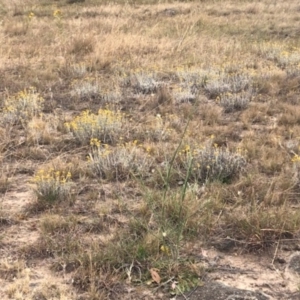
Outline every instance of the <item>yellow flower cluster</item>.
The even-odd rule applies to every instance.
[[[57,9],[53,12],[53,16],[58,19],[60,19],[62,15],[62,14],[61,10]]]
[[[31,20],[35,17],[35,14],[32,12],[31,11],[28,15],[28,19]]]
[[[294,163],[296,163],[300,162],[300,156],[296,154],[295,154],[293,158],[290,160]]]
[[[71,172],[66,172],[55,170],[52,168],[48,170],[39,170],[32,180],[36,185],[35,191],[37,195],[39,200],[42,200],[48,202],[53,202],[67,196],[71,187],[70,185],[71,181]]]
[[[90,154],[87,158],[88,161],[91,162],[91,159],[93,156],[95,154],[102,158],[107,156],[112,152],[112,148],[107,144],[101,144],[101,142],[100,140],[96,138],[92,138],[90,141],[90,145],[92,148],[92,153],[94,154]]]
[[[76,117],[70,122],[65,123],[66,128],[71,131],[76,139],[82,143],[86,143],[91,139],[98,139],[105,143],[108,142],[112,142],[116,137],[122,130],[124,116],[121,112],[117,111],[116,112],[108,109],[99,109],[98,114],[94,114],[89,111],[83,111],[80,115]]]
[[[56,171],[52,168],[48,170],[39,170],[33,179],[33,182],[37,183],[42,182],[54,182],[60,184],[66,184],[71,178],[71,174],[70,172],[64,173],[66,172]]]
[[[93,146],[97,147],[98,149],[100,146],[101,142],[96,138],[92,138],[90,141],[90,145]]]
[[[2,110],[3,114],[4,120],[8,122],[17,122],[21,120],[27,120],[32,117],[39,115],[43,107],[44,100],[39,94],[34,87],[30,87],[29,89],[25,89],[13,96],[8,98],[4,102],[4,106]]]

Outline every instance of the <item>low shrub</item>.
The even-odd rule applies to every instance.
[[[26,122],[35,116],[39,116],[43,108],[44,99],[37,92],[35,88],[31,87],[31,88],[21,91],[15,95],[8,98],[4,100],[4,104],[1,113],[0,123],[7,124],[7,123],[12,124],[18,124]]]
[[[228,182],[236,176],[243,170],[246,165],[246,160],[244,156],[243,157],[242,152],[239,148],[237,151],[233,152],[226,148],[221,148],[216,145],[210,145],[210,144],[204,147],[195,147],[192,150],[188,144],[185,148],[179,152],[179,158],[180,164],[183,168],[184,174],[190,169],[190,178],[203,183],[210,181],[217,180],[223,182]]]
[[[34,177],[32,181],[35,184],[34,191],[38,198],[40,200],[50,204],[63,199],[68,198],[72,184],[71,177],[71,173],[67,171],[67,173],[52,169],[46,170],[41,169]]]
[[[66,128],[70,131],[78,142],[82,144],[86,144],[93,138],[99,139],[104,143],[112,143],[117,140],[120,136],[124,129],[124,116],[121,112],[117,111],[113,111],[108,109],[99,109],[98,114],[94,114],[89,111],[83,111],[80,115],[76,117],[70,122],[65,123]]]
[[[151,165],[152,167],[153,162],[149,155],[148,156],[142,148],[137,146],[137,141],[126,143],[114,148],[106,144],[102,145],[98,139],[92,139],[91,142],[92,150],[88,157],[89,163],[95,175],[99,176],[102,178],[116,180],[122,180],[126,179],[131,176],[136,177],[143,177],[149,176]]]

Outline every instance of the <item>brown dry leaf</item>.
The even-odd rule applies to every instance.
[[[159,270],[154,268],[152,268],[149,270],[153,281],[154,281],[158,284],[160,284],[161,280],[160,275],[158,273]]]

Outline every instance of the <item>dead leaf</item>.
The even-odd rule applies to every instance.
[[[149,270],[153,281],[157,283],[158,284],[160,284],[161,280],[160,275],[158,273],[159,270],[154,268],[152,268]]]

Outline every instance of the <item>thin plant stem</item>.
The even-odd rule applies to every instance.
[[[163,197],[163,202],[165,202],[168,190],[169,190],[169,185],[170,177],[174,162],[177,155],[182,144],[182,142],[188,128],[190,121],[190,119],[188,119],[188,121],[185,127],[182,135],[179,142],[177,147],[174,152],[169,165],[168,167],[167,176],[165,182],[165,187]],[[162,214],[164,220],[165,218],[165,213],[164,204]]]

